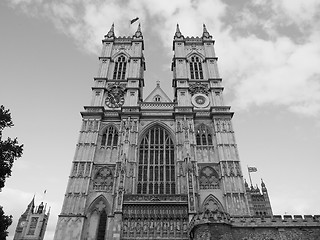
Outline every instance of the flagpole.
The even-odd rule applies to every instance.
[[[249,169],[248,165],[247,164],[248,175],[249,173],[249,178],[251,186],[252,186],[252,181]]]

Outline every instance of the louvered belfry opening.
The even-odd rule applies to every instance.
[[[175,187],[176,189],[175,180],[175,158],[174,145],[170,135],[163,127],[159,126],[155,126],[150,128],[143,138],[140,144],[139,149],[138,183],[137,184],[137,194],[176,194]]]

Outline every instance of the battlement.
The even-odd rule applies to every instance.
[[[289,227],[316,226],[320,226],[320,215],[303,215],[305,216],[299,215],[285,215],[283,216],[279,215],[275,215],[273,216],[255,217],[247,216],[239,217],[233,216],[230,220],[230,224],[232,224],[232,226],[241,227]]]
[[[220,223],[227,224],[233,227],[278,227],[276,228],[283,227],[320,227],[320,215],[303,215],[305,216],[299,215],[286,215],[282,216],[280,215],[256,217],[248,216],[230,216],[230,218],[224,217],[221,213],[213,212],[203,213],[195,215],[191,221],[189,226],[191,231],[194,226],[204,224],[208,224],[213,223],[218,224]]]

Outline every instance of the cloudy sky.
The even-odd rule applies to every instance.
[[[219,67],[225,88],[225,101],[236,114],[233,119],[244,175],[247,179],[246,165],[257,166],[258,172],[253,174],[253,182],[259,184],[262,177],[268,187],[274,214],[320,214],[319,204],[320,200],[320,161],[319,157],[320,139],[320,4],[318,0],[176,0],[136,0],[132,1],[118,0],[111,1],[101,0],[5,0],[0,2],[0,103],[11,110],[15,127],[5,131],[5,135],[18,138],[25,145],[23,157],[14,164],[12,176],[6,181],[6,186],[0,194],[0,203],[8,214],[13,215],[14,221],[9,230],[11,240],[18,220],[35,193],[37,205],[43,200],[51,206],[51,214],[45,239],[52,240],[57,219],[60,212],[80,127],[81,117],[79,113],[90,101],[93,78],[97,73],[101,41],[114,21],[117,36],[132,35],[138,25],[130,26],[129,20],[139,16],[145,41],[145,53],[147,68],[145,79],[146,84],[144,98],[152,90],[157,80],[161,80],[161,87],[172,97],[170,64],[172,56],[172,41],[177,22],[184,36],[201,36],[203,22],[216,41],[215,46],[219,61]]]

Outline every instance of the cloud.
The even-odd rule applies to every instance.
[[[50,19],[58,30],[72,38],[81,49],[90,53],[98,54],[101,47],[101,37],[107,33],[109,26],[115,21],[117,35],[127,35],[131,30],[129,24],[129,19],[139,16],[143,25],[143,29],[153,29],[144,35],[157,34],[168,52],[166,62],[172,54],[171,49],[172,40],[175,30],[176,23],[180,23],[180,29],[185,36],[192,35],[201,35],[201,24],[206,23],[209,30],[215,37],[217,52],[222,59],[219,63],[224,81],[232,98],[232,102],[239,110],[248,109],[252,106],[281,106],[292,112],[300,113],[310,116],[316,116],[320,114],[320,68],[320,36],[319,32],[320,18],[318,14],[320,7],[319,1],[315,0],[305,1],[301,0],[293,1],[285,0],[279,1],[275,0],[269,1],[265,0],[229,3],[218,0],[190,0],[162,1],[151,0],[115,1],[90,1],[86,0],[68,1],[49,1],[13,0],[9,3],[14,7],[24,9],[26,14]]]

